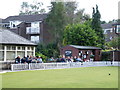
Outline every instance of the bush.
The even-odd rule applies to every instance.
[[[110,60],[110,52],[102,52],[102,59],[103,61],[107,61]]]
[[[37,49],[36,47],[36,52],[39,53],[40,53],[48,57],[49,58],[54,57],[58,57],[59,55],[59,50],[57,46],[57,44],[53,43],[51,43],[47,45],[43,44],[38,44]]]

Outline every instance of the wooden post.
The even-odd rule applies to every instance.
[[[113,63],[114,65],[115,56],[115,52],[113,50]]]

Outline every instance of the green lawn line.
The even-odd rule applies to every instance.
[[[83,67],[81,68],[77,68],[61,69],[43,70],[29,71],[11,72],[2,74],[3,76],[3,88],[118,88],[118,67]],[[111,75],[108,74],[110,73]]]

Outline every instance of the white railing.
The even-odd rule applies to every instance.
[[[26,70],[30,67],[29,66],[28,64],[11,64],[11,69],[12,71],[19,70]]]
[[[105,62],[107,61],[100,61],[102,62],[98,61],[100,62],[86,62],[80,63],[82,62],[77,62],[63,63],[37,63],[23,64],[11,64],[11,69],[12,71],[21,70],[27,70],[42,69],[51,69],[64,68],[68,68],[83,67],[87,67],[102,66],[119,66],[118,62],[112,62],[112,63],[109,61]]]

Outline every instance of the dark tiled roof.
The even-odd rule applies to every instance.
[[[104,23],[106,24],[101,24],[102,29],[107,29],[112,28],[113,23]]]
[[[5,19],[2,20],[3,23],[8,23],[6,22],[17,20],[26,22],[30,22],[39,21],[43,21],[47,16],[47,14],[39,14],[35,15],[22,15],[14,16],[10,16]]]
[[[79,49],[102,49],[98,47],[88,46],[83,46],[73,45],[69,45],[69,46]]]
[[[19,35],[12,32],[8,30],[6,30],[0,29],[0,44],[10,44],[14,45],[12,44],[23,45],[36,45],[36,44],[20,36]]]

